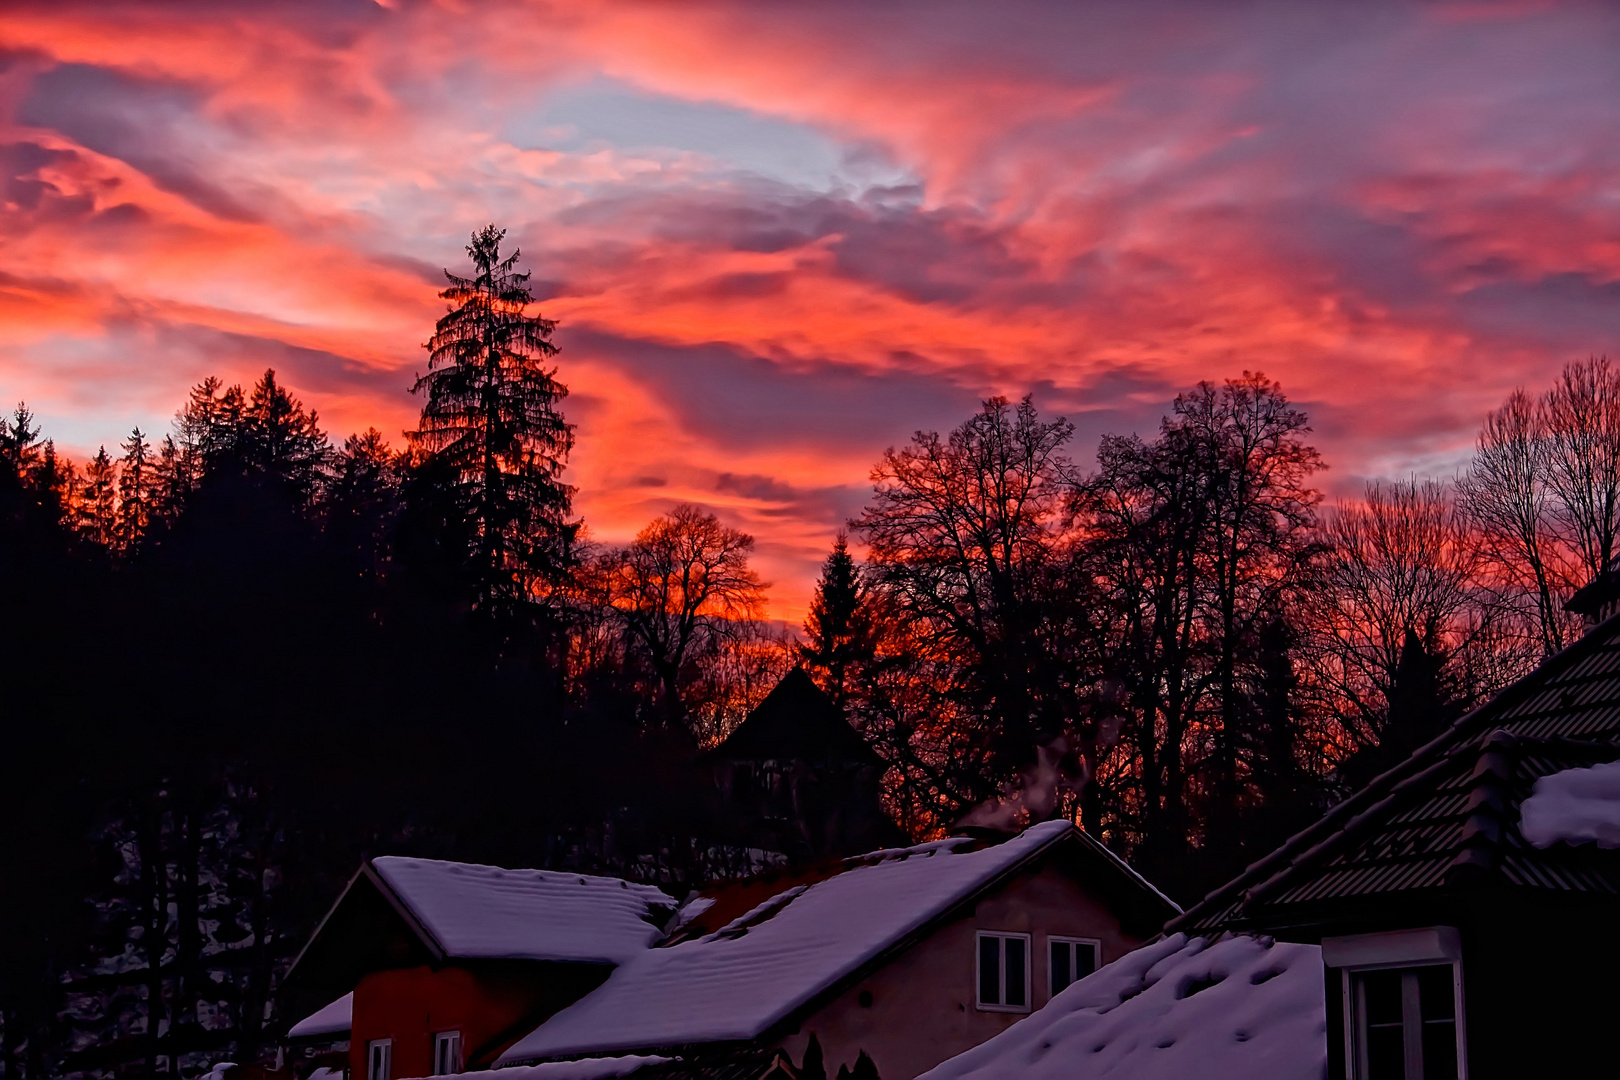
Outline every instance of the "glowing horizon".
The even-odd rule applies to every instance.
[[[868,470],[885,447],[960,423],[988,394],[1033,395],[1042,412],[1075,420],[1082,461],[1102,432],[1149,432],[1176,393],[1196,382],[1262,369],[1311,415],[1332,493],[1355,494],[1365,476],[1448,474],[1467,453],[1482,416],[1517,385],[1540,390],[1567,359],[1616,351],[1620,302],[1620,8],[1578,3],[1001,5],[828,3],[770,10],[737,4],[344,2],[275,5],[128,3],[10,5],[0,12],[4,257],[0,267],[0,396],[25,401],[78,461],[137,426],[164,430],[190,385],[211,374],[246,383],[273,366],[336,438],[376,425],[397,445],[419,406],[407,391],[441,306],[442,268],[463,269],[467,234],[493,220],[523,252],[545,315],[558,319],[566,414],[580,429],[568,477],[593,537],[620,543],[677,501],[699,502],[755,535],[776,618],[798,621],[833,533],[865,500]]]

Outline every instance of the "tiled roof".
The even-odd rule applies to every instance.
[[[1620,857],[1559,844],[1539,850],[1519,834],[1519,808],[1541,776],[1620,758],[1620,619],[1610,619],[1448,730],[1233,880],[1166,926],[1187,932],[1274,924],[1305,907],[1350,897],[1441,889],[1487,878],[1514,886],[1620,895]]]

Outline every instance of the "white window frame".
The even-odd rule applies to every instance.
[[[1322,955],[1325,967],[1340,970],[1345,1071],[1348,1080],[1366,1080],[1368,1070],[1362,1053],[1364,1021],[1356,1004],[1354,974],[1368,971],[1449,966],[1452,977],[1454,1022],[1459,1080],[1468,1079],[1461,939],[1456,928],[1441,926],[1428,928],[1323,938]]]
[[[369,1040],[367,1047],[367,1080],[392,1080],[391,1074],[392,1038]]]
[[[1033,958],[1032,949],[1032,935],[1026,932],[980,930],[975,933],[974,946],[974,973],[973,996],[978,1010],[988,1012],[1025,1013],[1032,1011],[1031,992]],[[980,991],[982,984],[982,942],[986,937],[999,940],[1017,939],[1024,943],[1024,1005],[988,1004],[980,1000]],[[1000,969],[998,973],[998,984],[1001,1000],[1006,1000],[1006,951],[1004,945],[999,945],[998,952]]]
[[[461,1031],[459,1029],[442,1031],[434,1033],[433,1076],[454,1075],[463,1072]],[[448,1061],[445,1055],[448,1048]]]
[[[1054,973],[1051,962],[1051,945],[1058,944],[1071,946],[1080,945],[1089,945],[1092,949],[1094,962],[1093,971],[1102,966],[1102,946],[1101,939],[1048,935],[1045,960],[1047,967],[1047,981],[1048,1001],[1061,991],[1054,987]],[[1075,976],[1072,967],[1070,985],[1080,980],[1080,976]]]

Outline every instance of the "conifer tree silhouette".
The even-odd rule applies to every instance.
[[[804,627],[807,642],[798,646],[799,659],[808,667],[824,673],[823,688],[842,710],[847,704],[855,666],[872,659],[875,647],[865,584],[847,546],[847,536],[840,532],[823,568]]]
[[[79,528],[82,534],[102,548],[111,549],[116,541],[116,523],[117,475],[116,466],[105,447],[101,446],[96,454],[86,466],[79,510]]]
[[[573,488],[560,480],[575,434],[557,407],[568,391],[545,362],[559,351],[549,340],[556,323],[526,310],[533,302],[528,273],[515,272],[519,251],[503,257],[500,246],[505,233],[491,224],[473,235],[467,249],[475,274],[467,278],[445,271],[451,286],[438,295],[452,303],[426,347],[430,352],[429,370],[415,381],[411,392],[426,395],[418,430],[408,434],[426,472],[437,478],[466,523],[466,555],[473,581],[475,609],[496,618],[512,614],[571,566],[578,524],[569,521]]]

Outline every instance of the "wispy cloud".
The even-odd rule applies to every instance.
[[[675,501],[701,500],[757,534],[781,616],[801,611],[824,545],[860,500],[873,458],[917,428],[947,428],[989,393],[1024,394],[1075,419],[1087,445],[1105,430],[1148,430],[1179,387],[1259,367],[1310,408],[1338,486],[1364,475],[1448,466],[1466,451],[1480,416],[1514,385],[1543,383],[1570,356],[1620,349],[1620,9],[1598,4],[956,4],[439,4],[115,2],[6,5],[0,24],[0,394],[28,398],[62,441],[86,451],[135,422],[158,427],[201,374],[243,379],[275,364],[336,430],[407,427],[416,407],[406,392],[441,304],[432,293],[473,227],[497,220],[521,247],[559,332],[570,415],[582,428],[572,476],[595,536],[618,540]]]

